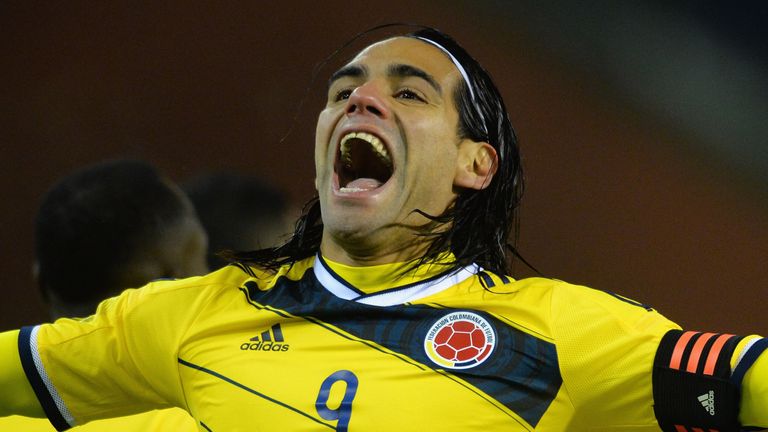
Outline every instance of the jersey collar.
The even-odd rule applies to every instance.
[[[391,288],[380,290],[370,293],[366,293],[363,287],[359,288],[349,282],[333,271],[319,253],[315,258],[313,269],[316,278],[324,288],[336,296],[342,299],[375,306],[390,306],[418,300],[437,293],[457,284],[476,274],[483,270],[478,265],[474,264],[459,268],[455,268],[429,276],[414,282]],[[382,285],[380,280],[377,285]]]

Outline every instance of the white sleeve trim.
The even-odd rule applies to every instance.
[[[75,422],[74,418],[48,376],[41,359],[37,346],[38,333],[40,328],[39,324],[33,328],[30,337],[30,351],[37,371],[41,379],[45,385],[58,410],[62,416],[71,427],[75,426]]]

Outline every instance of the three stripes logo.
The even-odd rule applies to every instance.
[[[244,351],[258,351],[281,352],[289,351],[289,344],[285,343],[285,341],[280,324],[278,323],[264,331],[259,335],[252,337],[249,342],[241,344],[240,349]]]
[[[669,363],[669,368],[695,374],[707,376],[715,376],[718,364],[721,363],[728,365],[729,354],[722,355],[727,343],[736,336],[729,334],[701,333],[692,331],[688,331],[681,334],[674,347]]]
[[[714,391],[710,390],[709,392],[698,396],[698,400],[711,416],[715,416],[715,408]]]

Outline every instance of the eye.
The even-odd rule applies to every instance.
[[[423,102],[425,102],[424,98],[422,98],[419,94],[412,90],[407,88],[405,88],[398,91],[395,95],[396,98],[409,100],[413,100]]]
[[[349,89],[342,89],[336,93],[334,97],[334,101],[339,102],[337,101],[347,100],[350,96],[353,90]]]

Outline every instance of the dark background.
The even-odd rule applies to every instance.
[[[766,151],[766,8],[757,2],[732,6],[716,1],[635,4],[602,1],[576,6],[532,1],[364,2],[183,2],[174,0],[163,2],[1,2],[0,10],[0,331],[47,319],[32,277],[32,220],[42,193],[57,179],[80,166],[107,158],[131,157],[149,160],[178,182],[201,172],[227,170],[260,175],[286,191],[297,206],[312,196],[314,120],[322,104],[327,68],[305,99],[315,65],[359,31],[387,21],[416,22],[435,26],[455,36],[496,77],[521,140],[527,179],[519,246],[526,259],[548,276],[619,293],[651,305],[687,328],[727,332],[768,334],[766,315],[768,280],[768,157]]]

